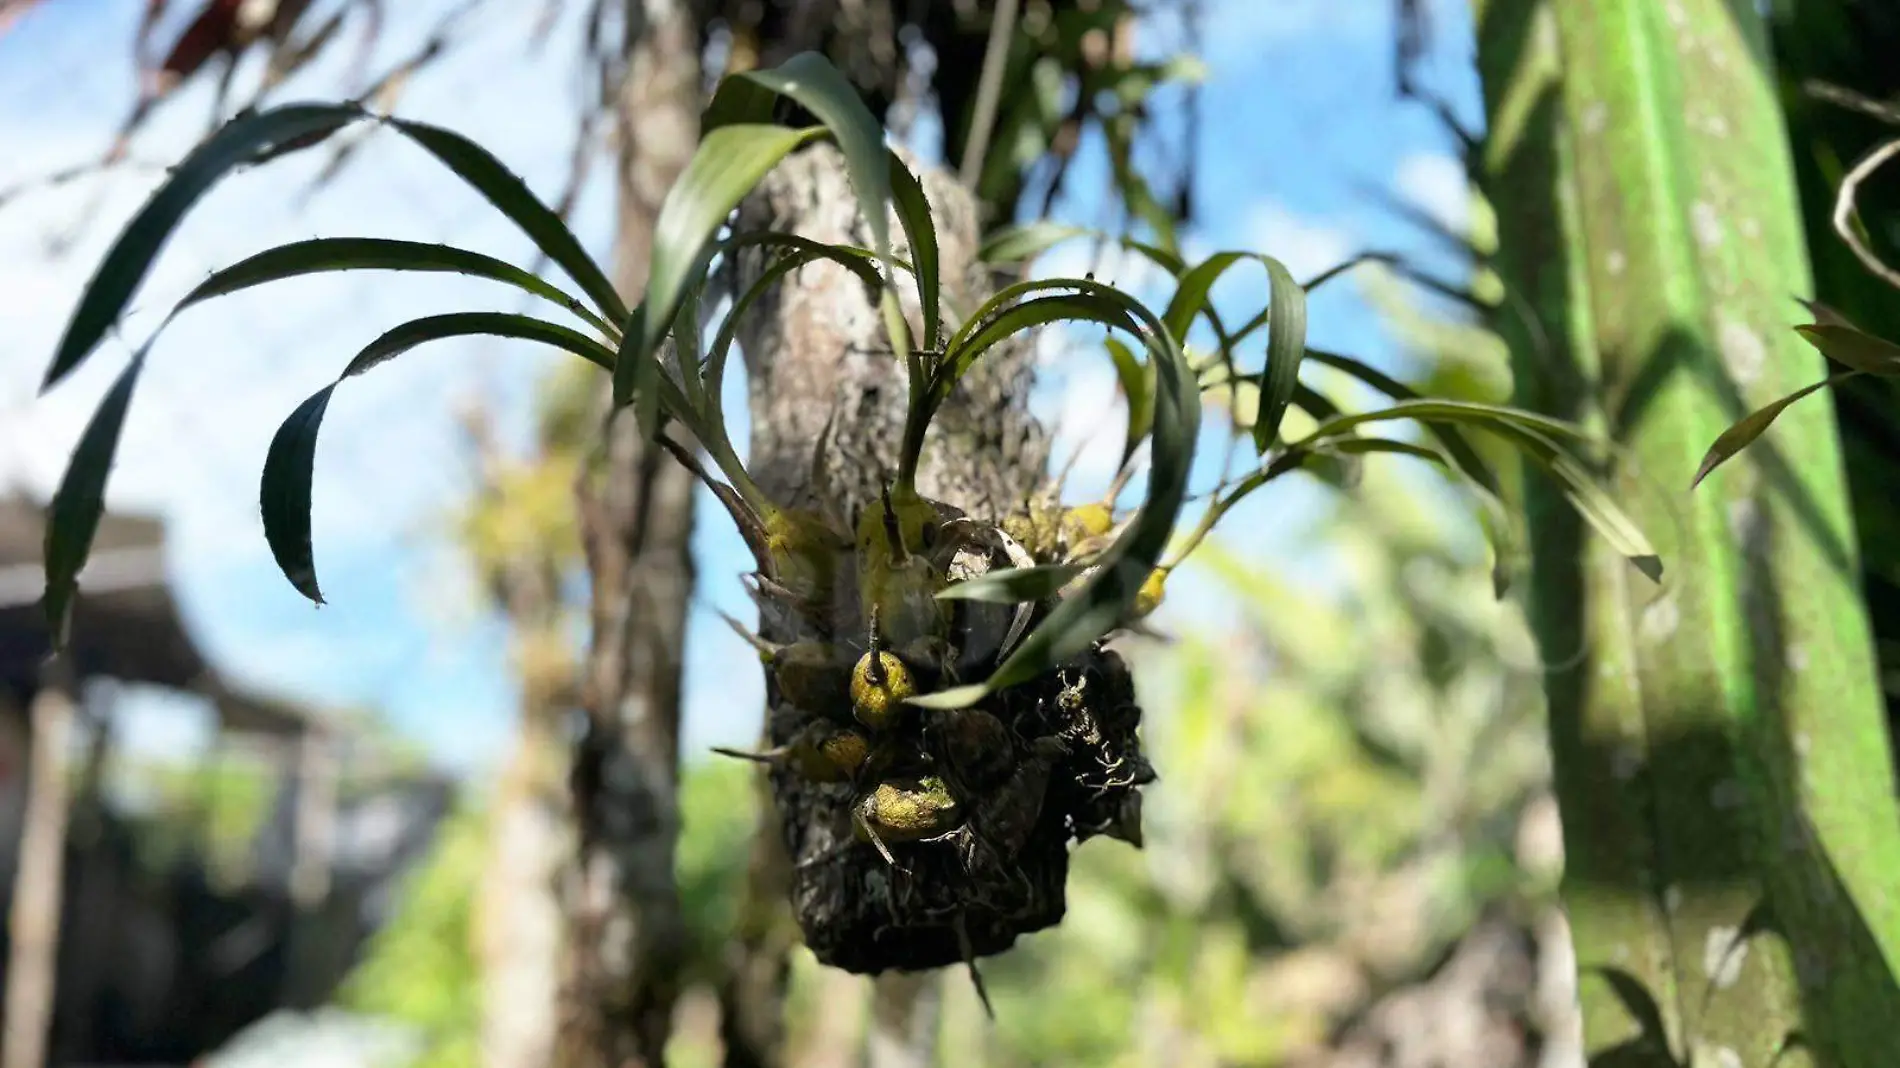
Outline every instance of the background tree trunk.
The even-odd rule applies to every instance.
[[[10,945],[6,986],[3,1047],[0,1062],[6,1068],[45,1068],[55,1000],[68,806],[66,775],[69,740],[76,712],[72,678],[63,661],[55,661],[29,705],[30,751],[27,768],[27,793],[9,922]]]
[[[578,498],[590,574],[592,642],[582,680],[587,729],[575,758],[572,786],[580,847],[568,905],[569,939],[563,991],[563,1025],[555,1062],[565,1068],[661,1067],[686,946],[673,867],[678,833],[677,787],[681,676],[685,625],[694,572],[690,546],[694,484],[682,466],[643,440],[628,412],[612,419],[604,464],[582,476]],[[657,208],[696,147],[700,89],[699,30],[682,0],[651,0],[626,6],[627,75],[617,100],[619,230],[615,250],[618,288],[633,304],[644,287]]]

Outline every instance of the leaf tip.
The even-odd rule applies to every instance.
[[[1629,561],[1638,571],[1654,582],[1661,584],[1663,573],[1663,565],[1659,556],[1652,554],[1629,556]]]

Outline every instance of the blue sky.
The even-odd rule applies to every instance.
[[[516,309],[508,296],[466,280],[369,275],[284,282],[197,309],[169,329],[135,405],[109,498],[116,506],[159,511],[173,523],[170,565],[188,621],[215,660],[242,680],[328,706],[372,709],[451,768],[487,764],[506,741],[512,701],[502,634],[441,539],[443,516],[469,485],[451,413],[471,392],[486,396],[518,432],[531,382],[557,357],[478,344],[423,350],[340,389],[319,450],[315,491],[316,554],[329,606],[314,610],[280,577],[266,550],[255,508],[257,469],[276,423],[378,331],[414,314],[465,308]],[[1375,185],[1456,221],[1464,188],[1446,138],[1423,108],[1394,99],[1389,0],[1213,0],[1205,24],[1207,76],[1191,250],[1242,248],[1278,255],[1302,278],[1364,248],[1395,249],[1448,268],[1429,239],[1396,221],[1362,190]],[[85,418],[124,358],[124,345],[106,346],[80,374],[44,399],[34,389],[63,323],[105,245],[155,181],[150,169],[34,194],[0,211],[0,482],[49,492]],[[292,199],[322,160],[312,153],[231,180],[194,212],[141,292],[124,336],[142,339],[159,310],[207,271],[282,240],[355,234],[451,241],[525,262],[528,243],[408,145],[373,138],[340,180],[299,208]],[[134,95],[129,59],[137,0],[41,4],[0,45],[0,189],[97,155]],[[540,5],[494,5],[453,57],[419,76],[397,113],[449,125],[487,144],[549,199],[560,189],[577,78],[571,25],[531,57],[520,42]],[[689,757],[716,743],[745,743],[755,733],[762,689],[754,674],[723,669],[740,648],[710,607],[750,615],[735,577],[747,563],[729,523],[710,507],[695,540],[702,581],[689,639],[686,742]],[[1046,368],[1035,404],[1065,432],[1096,422],[1115,394],[1106,361],[1073,358]],[[1316,294],[1309,319],[1313,342],[1399,368],[1392,345],[1350,284]],[[1229,539],[1255,553],[1287,553],[1317,497],[1292,485],[1263,494],[1228,518]],[[1466,5],[1443,0],[1427,76],[1470,125],[1479,120]],[[207,123],[211,94],[201,85],[167,107],[132,156],[157,165],[176,158]],[[174,702],[145,701],[130,723],[133,745],[179,752],[202,743],[204,718]],[[1183,575],[1172,590],[1162,623],[1177,628],[1221,613],[1219,594]],[[444,4],[398,4],[376,67],[411,49]],[[287,97],[337,96],[349,57],[345,52],[299,76]],[[603,256],[611,213],[596,187],[576,215],[576,231]],[[1234,306],[1258,307],[1258,277],[1245,274],[1218,292]],[[83,219],[93,221],[59,257],[47,245]],[[1080,259],[1058,250],[1039,270],[1073,274]],[[743,441],[742,381],[731,382],[736,439]],[[1086,222],[1100,205],[1085,198],[1061,210]],[[1073,489],[1086,495],[1102,473],[1081,471]]]

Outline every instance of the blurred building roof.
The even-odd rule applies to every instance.
[[[214,701],[224,728],[239,733],[289,735],[325,725],[305,707],[231,685],[209,664],[189,633],[178,610],[164,569],[165,528],[156,517],[109,512],[101,519],[72,616],[72,659],[79,678],[103,677],[203,694]],[[22,692],[35,688],[40,665],[51,651],[50,631],[39,603],[43,582],[44,512],[40,503],[17,493],[0,499],[0,683]]]

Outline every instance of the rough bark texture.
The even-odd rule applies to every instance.
[[[592,642],[582,681],[587,727],[573,767],[572,792],[580,844],[568,905],[569,949],[563,989],[563,1023],[555,1061],[564,1068],[658,1068],[662,1063],[686,945],[673,868],[679,828],[677,801],[680,679],[685,622],[695,572],[689,542],[694,509],[691,475],[641,437],[628,412],[609,431],[606,460],[578,489],[584,544],[592,580]],[[682,2],[651,2],[627,7],[628,75],[616,104],[619,148],[617,286],[633,300],[644,286],[657,208],[695,149],[700,88],[696,25]]]
[[[821,962],[863,973],[935,967],[1006,950],[1020,934],[1055,924],[1063,914],[1069,840],[1107,831],[1139,784],[1152,778],[1134,735],[1139,716],[1126,666],[1114,654],[1098,649],[1061,672],[1000,695],[985,706],[1013,729],[1015,763],[998,787],[961,798],[968,819],[949,840],[898,847],[900,868],[852,840],[853,786],[811,784],[779,768],[771,773],[786,848],[796,862],[791,897],[806,943]],[[832,264],[802,267],[738,331],[750,373],[754,432],[748,467],[765,493],[781,504],[818,510],[846,532],[895,470],[907,390],[862,283]],[[918,491],[985,523],[1019,511],[1043,489],[1048,445],[1025,408],[1031,370],[1026,340],[979,362],[932,425],[918,476]],[[815,240],[861,244],[868,240],[837,151],[822,145],[790,157],[740,208],[739,228],[790,231]],[[924,187],[936,213],[948,308],[967,313],[989,292],[989,281],[975,261],[975,211],[967,193],[937,172],[924,172]],[[861,649],[866,627],[852,590],[812,618],[764,598],[760,632],[771,641],[830,640]],[[782,745],[819,711],[792,707],[768,679],[771,741]],[[748,286],[763,265],[758,255],[740,255],[735,265],[738,286]],[[975,649],[977,661],[995,649]]]

